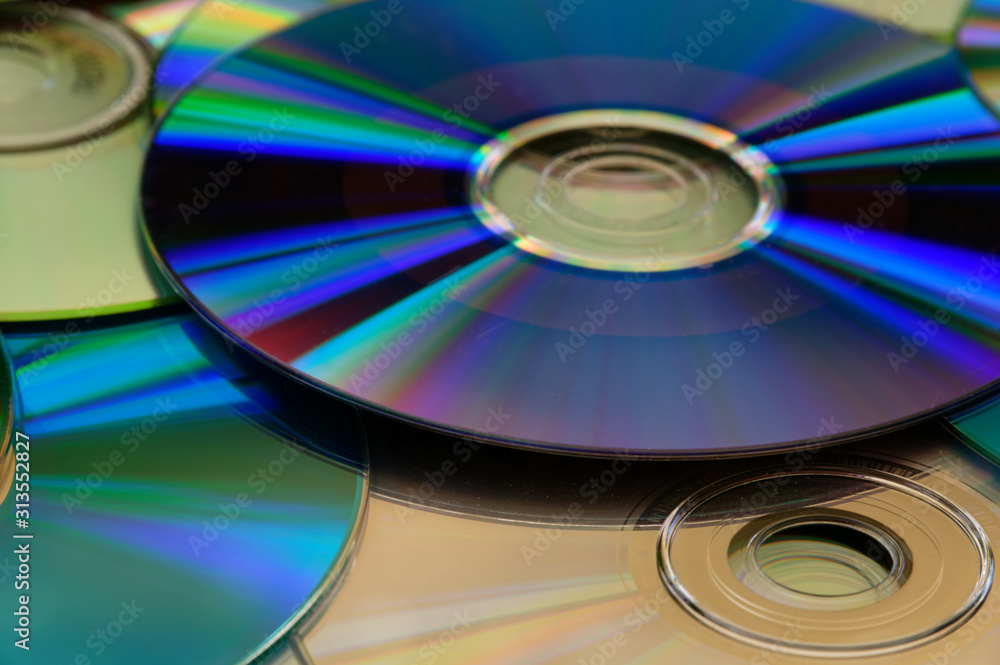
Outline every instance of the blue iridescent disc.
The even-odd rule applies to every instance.
[[[2,515],[0,568],[0,599],[6,634],[0,648],[0,662],[46,665],[65,663],[232,665],[248,663],[273,647],[336,586],[353,549],[367,497],[367,469],[359,426],[352,410],[263,366],[236,347],[229,347],[197,317],[175,310],[134,319],[48,324],[48,328],[4,330],[14,363],[20,420],[16,436],[23,464],[0,505]],[[27,634],[14,634],[24,606]],[[26,547],[25,571],[19,573],[21,546]]]
[[[521,446],[584,454],[668,457],[748,454],[852,438],[913,422],[978,392],[1000,378],[998,246],[996,160],[1000,152],[1000,124],[966,84],[963,63],[954,48],[899,31],[886,39],[878,24],[829,9],[777,0],[685,2],[430,1],[391,3],[363,2],[327,12],[214,65],[161,119],[147,161],[142,190],[146,230],[156,256],[194,306],[225,333],[305,381],[359,404],[429,427]]]

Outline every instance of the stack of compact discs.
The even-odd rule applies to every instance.
[[[4,554],[0,556],[0,605],[7,620],[0,652],[4,663],[178,663],[231,664],[296,657],[292,628],[337,590],[349,565],[364,520],[367,491],[367,453],[355,411],[282,376],[219,337],[184,306],[168,306],[176,297],[149,261],[136,214],[136,188],[152,120],[151,102],[161,91],[160,51],[180,21],[207,11],[187,0],[150,3],[5,3],[0,6],[0,277],[0,319],[5,320],[0,389],[0,497],[3,507]],[[158,306],[152,313],[112,315]]]
[[[456,663],[821,663],[986,665],[995,661],[1000,601],[995,551],[1000,545],[1000,186],[1000,122],[992,82],[991,3],[824,0],[508,0],[162,0],[146,3],[0,4],[0,321],[0,495],[9,554],[0,554],[4,663],[279,665]]]
[[[298,632],[307,663],[516,662],[557,663],[663,662],[678,663],[928,663],[948,653],[955,663],[994,663],[1000,593],[994,584],[993,544],[998,542],[999,471],[934,423],[872,440],[863,445],[729,462],[668,464],[644,461],[570,460],[559,474],[522,473],[540,462],[528,453],[485,447],[468,455],[454,454],[451,441],[412,429],[368,423],[372,454],[372,490],[362,550],[339,595]],[[435,493],[423,472],[433,476],[451,463],[458,471]],[[432,452],[417,462],[409,449],[419,444]]]

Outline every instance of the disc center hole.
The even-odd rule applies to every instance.
[[[771,581],[797,593],[825,597],[843,597],[875,589],[889,578],[897,562],[888,548],[874,535],[847,525],[828,523],[805,523],[779,529],[762,539],[754,554],[759,567]]]
[[[672,163],[668,154],[642,154],[650,152],[646,147],[623,145],[607,149],[585,148],[557,156],[542,173],[539,185],[539,198],[558,195],[561,188],[567,201],[578,213],[587,214],[613,222],[632,224],[644,222],[654,217],[673,213],[683,208],[690,195],[688,180],[692,174],[685,173],[686,169],[676,162]]]

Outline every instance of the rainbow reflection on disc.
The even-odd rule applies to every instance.
[[[111,2],[104,8],[104,12],[131,28],[144,37],[154,49],[161,52],[170,37],[190,15],[200,0],[146,0],[138,2]]]
[[[687,4],[591,1],[565,16],[540,1],[448,3],[441,0],[404,8],[369,42],[351,40],[372,19],[370,3],[335,10],[265,40],[219,63],[184,94],[162,119],[148,156],[142,189],[145,227],[158,259],[193,305],[229,335],[298,376],[343,397],[421,425],[514,445],[586,454],[670,457],[741,454],[847,439],[912,422],[978,392],[1000,378],[1000,340],[995,333],[1000,295],[994,166],[1000,150],[1000,124],[965,83],[962,61],[952,48],[901,32],[885,40],[877,24],[817,6],[773,0]]]
[[[157,86],[153,93],[153,112],[160,113],[175,95],[215,61],[227,54],[270,33],[278,31],[333,6],[344,5],[359,0],[218,0],[204,0],[197,5],[165,46],[157,64]]]
[[[351,410],[321,396],[230,350],[196,316],[178,311],[102,324],[77,321],[43,330],[5,332],[15,367],[23,433],[30,439],[30,514],[26,528],[18,528],[14,518],[15,491],[3,502],[3,533],[7,543],[30,543],[30,586],[15,593],[13,575],[1,584],[3,614],[13,616],[21,593],[30,596],[30,653],[24,653],[8,638],[0,646],[0,661],[46,664],[76,662],[231,665],[247,663],[275,645],[338,581],[353,547],[367,493],[367,473],[359,426]],[[0,564],[16,560],[9,550],[0,555]],[[31,540],[11,540],[28,533]]]

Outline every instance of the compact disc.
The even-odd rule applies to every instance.
[[[331,7],[348,4],[358,0],[203,0],[190,13],[183,24],[173,34],[157,61],[157,85],[153,94],[153,110],[159,114],[174,96],[210,65],[221,57],[270,33],[275,32]]]
[[[177,1],[153,3],[0,3],[0,143],[0,281],[7,286],[0,293],[0,320],[33,320],[87,316],[145,308],[164,301],[172,291],[158,279],[147,258],[135,218],[135,191],[150,123],[147,97],[152,83],[152,42],[160,43],[192,3]]]
[[[465,510],[457,501],[447,511],[398,498],[408,490],[392,486],[393,478],[438,470],[434,463],[388,474],[373,458],[371,499],[365,535],[349,577],[331,602],[299,630],[304,663],[550,663],[596,665],[612,663],[825,663],[986,665],[995,662],[995,646],[1000,629],[1000,591],[994,579],[993,549],[1000,540],[1000,474],[934,423],[874,439],[869,443],[712,464],[635,461],[620,485],[641,486],[647,495],[629,507],[610,491],[591,502],[584,493],[551,499],[549,485],[585,483],[609,462],[594,460],[574,479],[539,455],[515,450],[523,465],[549,468],[551,481],[508,487],[495,475],[460,466],[447,482],[471,472],[481,489]],[[534,501],[537,513],[552,511],[548,523],[484,517],[475,504],[515,507]],[[413,429],[411,438],[395,440],[396,449],[414,447],[425,434]],[[645,466],[659,471],[658,477],[629,475]],[[621,504],[613,522],[604,501]],[[486,446],[478,453],[487,459],[497,451]]]
[[[194,305],[228,334],[302,378],[348,399],[421,425],[504,443],[585,454],[671,456],[746,454],[854,437],[921,418],[984,388],[1000,377],[1000,340],[996,334],[1000,231],[992,218],[998,195],[987,173],[1000,150],[1000,124],[967,86],[954,49],[901,31],[886,41],[877,24],[813,5],[786,2],[616,3],[600,0],[555,9],[536,1],[447,3],[442,0],[393,13],[369,2],[331,11],[250,47],[215,66],[162,117],[147,160],[142,188],[145,225],[158,259]]]
[[[969,6],[966,17],[959,30],[956,38],[957,46],[968,67],[971,80],[974,86],[980,92],[986,103],[995,109],[1000,109],[1000,3],[996,0],[973,0]]]
[[[22,424],[15,436],[20,441],[18,475],[3,504],[5,548],[0,557],[0,586],[6,636],[0,648],[3,663],[242,664],[280,647],[287,630],[336,587],[352,552],[366,499],[367,474],[359,423],[355,411],[278,374],[225,343],[193,314],[177,311],[109,318],[101,326],[73,321],[43,330],[5,329],[5,337],[12,353]],[[23,559],[14,548],[28,547]]]

